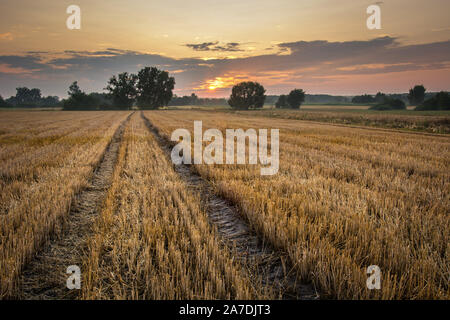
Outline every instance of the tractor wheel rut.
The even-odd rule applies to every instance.
[[[222,197],[218,196],[209,182],[205,180],[199,175],[194,166],[182,164],[183,165],[174,165],[174,169],[191,190],[200,195],[211,223],[216,226],[220,235],[238,255],[236,258],[245,263],[256,274],[255,283],[261,282],[275,292],[280,299],[317,299],[318,295],[311,285],[298,283],[295,270],[286,254],[275,249],[269,244],[264,242],[260,236],[256,234],[245,220],[237,207]],[[140,113],[150,132],[154,135],[159,145],[169,158],[174,143],[161,134],[158,130],[145,115]]]
[[[98,216],[100,208],[105,198],[112,181],[113,173],[117,162],[120,145],[122,144],[124,131],[132,115],[131,113],[120,125],[116,130],[92,176],[87,187],[80,191],[74,198],[68,216],[63,220],[61,233],[44,246],[26,266],[21,276],[17,298],[33,300],[64,299],[77,299],[80,290],[69,290],[66,285],[67,279],[70,275],[66,273],[69,266],[75,265],[81,268],[82,264],[81,258],[83,249],[86,241],[92,233],[91,226]]]

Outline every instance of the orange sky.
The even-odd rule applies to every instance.
[[[352,94],[382,90],[388,92],[404,92],[416,83],[423,83],[430,90],[448,90],[450,86],[450,54],[449,50],[450,30],[448,15],[450,4],[449,0],[390,0],[381,3],[382,30],[368,30],[366,26],[366,8],[375,2],[342,0],[287,1],[249,0],[183,0],[131,0],[126,2],[117,0],[76,1],[32,0],[2,0],[0,9],[0,95],[7,96],[13,94],[18,85],[41,87],[45,94],[65,95],[66,89],[71,82],[77,80],[85,91],[101,91],[110,75],[123,71],[134,72],[144,65],[152,64],[169,71],[177,79],[176,94],[188,94],[193,91],[202,96],[227,96],[233,84],[243,80],[258,80],[273,94],[282,93],[294,87],[300,87],[311,93]],[[81,7],[81,30],[67,30],[66,25],[66,7],[75,3]]]

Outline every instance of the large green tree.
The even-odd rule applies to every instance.
[[[77,81],[74,81],[69,87],[69,89],[68,94],[70,98],[74,98],[75,99],[81,97],[84,93],[80,88]]]
[[[280,95],[276,103],[275,102],[275,107],[278,108],[286,108],[288,105],[287,100],[287,96],[285,95]]]
[[[265,93],[266,91],[262,85],[256,82],[242,82],[232,87],[232,93],[228,102],[231,107],[235,109],[245,109],[243,110],[251,109],[262,108],[264,104],[266,97]]]
[[[423,103],[425,98],[425,94],[426,90],[424,86],[422,85],[416,85],[415,87],[410,89],[408,96],[408,99],[411,105],[419,105]]]
[[[175,79],[169,76],[168,72],[160,70],[154,67],[146,67],[139,71],[137,78],[137,82],[136,86],[137,90],[137,104],[140,108],[149,109],[156,109],[167,105],[170,101],[173,95],[173,91],[175,84]]]
[[[16,95],[7,100],[12,104],[12,105],[20,107],[31,107],[38,106],[40,102],[42,97],[41,92],[41,90],[36,88],[32,89],[30,89],[26,87],[18,87],[20,88],[16,88]]]
[[[290,107],[294,109],[299,109],[302,103],[304,102],[305,98],[305,92],[301,89],[295,89],[291,91],[287,97],[287,101]]]
[[[25,107],[29,108],[38,107],[55,107],[59,105],[59,98],[55,96],[42,97],[41,90],[36,88],[30,89],[26,87],[21,87],[16,89],[16,95],[9,98],[4,102],[7,106],[14,107]]]
[[[130,109],[135,101],[137,92],[136,88],[137,76],[133,74],[128,74],[127,72],[124,72],[117,75],[119,76],[113,76],[109,79],[107,87],[105,88],[108,92],[110,97],[112,98],[113,104],[116,107],[122,108],[126,108]]]
[[[77,80],[70,85],[68,92],[69,98],[64,101],[63,105],[65,110],[92,110],[98,107],[96,99],[91,95],[89,95],[82,91],[78,85]]]

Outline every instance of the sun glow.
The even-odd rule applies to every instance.
[[[214,79],[206,80],[205,83],[198,89],[206,89],[210,91],[214,91],[217,89],[227,88],[231,87],[236,83],[236,79],[232,77],[217,77]]]
[[[215,79],[211,80],[207,80],[206,82],[208,90],[213,91],[218,88],[222,88],[226,87],[225,84],[225,82],[221,79],[223,78],[218,77]]]

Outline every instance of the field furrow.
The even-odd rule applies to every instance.
[[[94,233],[89,242],[82,269],[83,273],[82,299],[233,299],[268,298],[273,297],[272,293],[255,285],[246,269],[234,259],[231,250],[221,242],[215,230],[209,224],[207,215],[201,204],[200,195],[192,192],[178,175],[139,115],[135,114],[125,132],[125,144],[123,148],[123,169],[119,172],[115,172],[112,184],[100,216],[93,226]]]
[[[303,284],[297,280],[297,275],[292,263],[283,251],[276,250],[263,240],[257,236],[244,219],[238,208],[232,205],[226,200],[216,195],[212,186],[206,181],[201,178],[196,172],[192,171],[190,166],[182,164],[174,166],[175,170],[185,183],[188,189],[200,194],[202,201],[211,223],[216,227],[219,233],[227,242],[229,246],[235,250],[236,258],[248,265],[251,270],[256,274],[255,278],[261,278],[262,283],[279,298],[290,299],[315,299],[319,296],[311,286]],[[153,132],[161,148],[169,158],[173,143],[163,136],[159,135],[157,130],[146,117],[142,114],[147,126],[151,132]]]
[[[129,120],[129,116],[116,130],[88,184],[75,197],[62,232],[58,237],[54,239],[39,252],[27,266],[21,275],[20,292],[20,298],[36,300],[61,299],[72,299],[76,297],[78,291],[71,291],[64,285],[68,276],[66,272],[69,266],[81,266],[83,250],[92,232],[91,226],[97,217],[111,183],[113,174],[116,169],[119,155],[119,150],[122,143],[124,130]]]
[[[20,175],[2,186],[0,222],[0,297],[18,296],[17,287],[20,274],[23,268],[51,237],[59,234],[69,211],[71,203],[75,194],[88,184],[89,179],[102,156],[115,131],[129,113],[124,111],[116,113],[105,113],[102,118],[101,114],[80,113],[77,118],[75,114],[57,114],[56,122],[65,116],[72,120],[70,126],[80,127],[79,133],[73,133],[77,138],[70,143],[62,139],[51,144],[52,152],[40,152],[24,159],[18,156],[16,166],[25,168],[34,162],[53,163],[49,166],[43,166],[31,173],[34,179],[29,179]],[[31,122],[26,120],[16,122],[21,131],[26,130],[27,125],[31,126]],[[11,168],[4,163],[0,164],[2,172],[7,172]],[[29,115],[25,113],[17,113],[23,118],[28,119]],[[14,124],[10,123],[6,129],[14,131]],[[14,158],[8,158],[8,162],[14,162]],[[47,112],[43,118],[50,119]],[[61,128],[66,127],[62,122]]]
[[[153,110],[138,112],[6,112],[0,123],[0,298],[55,299],[311,299],[319,298],[354,299],[448,299],[450,295],[448,284],[450,259],[450,136],[346,126],[253,115],[249,113],[189,110]],[[170,156],[175,141],[169,141],[174,130],[187,129],[194,136],[194,121],[202,121],[203,131],[216,128],[225,137],[227,129],[279,129],[279,170],[272,176],[261,176],[260,164],[237,164],[214,164],[174,165]],[[81,269],[81,291],[66,288],[67,268],[75,265]],[[381,269],[381,290],[369,290],[367,286],[367,268],[373,264]]]

